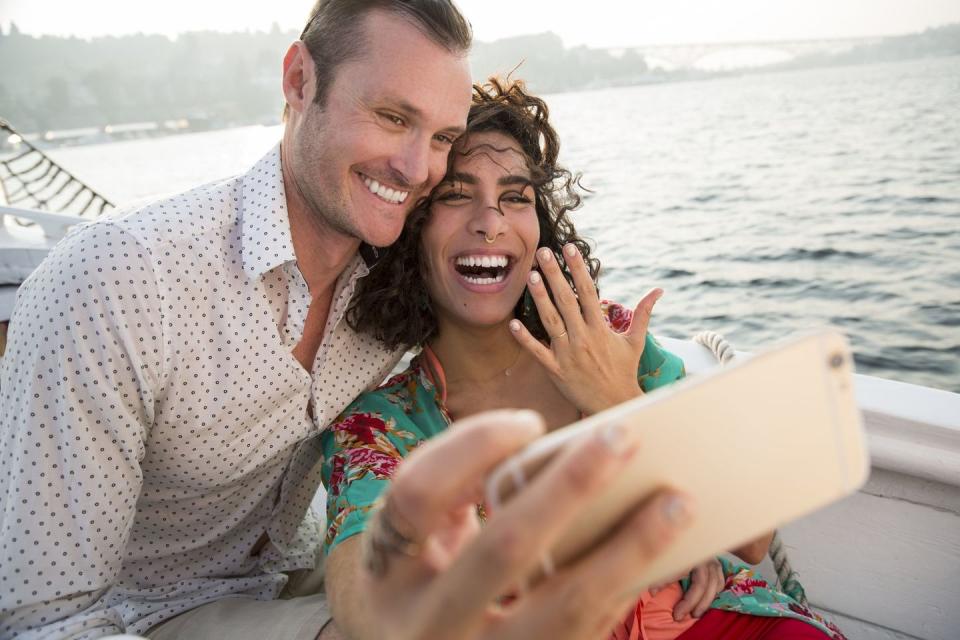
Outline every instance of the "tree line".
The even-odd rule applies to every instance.
[[[88,40],[72,37],[30,36],[13,26],[0,32],[0,115],[23,132],[105,126],[113,124],[189,119],[193,128],[219,127],[278,122],[282,107],[280,72],[283,53],[298,34],[275,26],[267,32],[188,32],[173,39],[158,35],[106,36]],[[687,70],[669,73],[649,68],[644,59],[632,50],[616,57],[606,50],[581,47],[566,48],[556,34],[545,33],[476,44],[470,56],[474,78],[484,78],[493,73],[505,74],[516,69],[516,75],[526,79],[533,90],[543,93],[703,76]],[[833,56],[813,56],[788,63],[789,67],[855,63],[932,55],[960,54],[960,24],[887,39],[879,44]]]

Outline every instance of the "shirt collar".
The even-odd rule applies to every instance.
[[[292,239],[281,168],[280,143],[256,163],[242,178],[242,200],[240,204],[240,216],[242,228],[242,239],[241,252],[244,271],[250,279],[256,279],[279,265],[296,260]],[[358,269],[354,260],[347,271],[355,273],[354,278],[364,276],[379,259],[381,250],[362,242],[358,252],[363,268]]]
[[[295,258],[281,169],[280,143],[256,163],[242,178],[242,199],[240,203],[240,217],[242,229],[241,252],[243,268],[249,278],[256,279],[272,269]]]

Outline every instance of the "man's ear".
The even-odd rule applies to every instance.
[[[314,62],[305,44],[301,41],[297,41],[291,44],[284,57],[283,64],[282,87],[284,96],[290,109],[300,114],[313,99],[315,87]]]

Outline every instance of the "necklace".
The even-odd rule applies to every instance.
[[[516,354],[511,364],[507,367],[502,372],[506,377],[510,377],[512,374],[512,370],[516,365],[519,360],[522,350],[522,346],[518,343]]]
[[[510,377],[514,374],[513,370],[519,362],[523,349],[522,345],[518,343],[516,353],[511,363],[506,367],[494,374],[482,380],[478,380],[468,381],[472,385],[483,385],[492,382],[501,376]],[[452,383],[454,384],[466,382],[463,378],[460,378],[451,380],[444,375],[444,383],[448,386]],[[438,366],[442,366],[434,353],[433,357]],[[429,350],[433,353],[428,346],[424,346],[425,350]]]

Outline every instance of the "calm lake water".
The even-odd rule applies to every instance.
[[[549,102],[564,144],[563,159],[594,192],[575,216],[581,231],[595,241],[604,269],[602,295],[632,305],[651,286],[661,286],[668,292],[658,304],[652,328],[656,334],[684,338],[706,329],[722,332],[738,349],[753,350],[796,331],[834,324],[850,334],[861,372],[960,392],[960,56],[900,63],[761,74],[697,82],[631,87],[551,96]],[[120,203],[178,190],[244,170],[279,138],[279,127],[251,127],[215,132],[59,150],[52,155]]]

